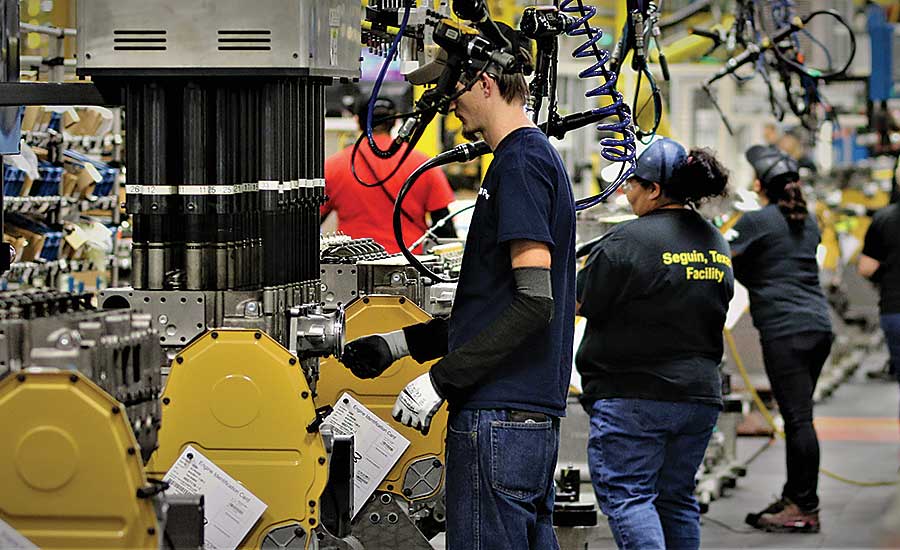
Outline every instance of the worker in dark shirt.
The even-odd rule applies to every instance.
[[[813,392],[824,363],[829,355],[833,337],[828,305],[819,283],[816,255],[820,234],[816,221],[810,216],[800,188],[798,163],[779,150],[766,146],[754,146],[747,151],[746,157],[753,167],[756,177],[754,187],[764,208],[743,214],[734,227],[730,238],[736,278],[749,290],[751,316],[760,336],[766,373],[784,422],[786,445],[787,480],[780,498],[759,513],[747,514],[747,523],[760,529],[783,532],[819,532],[817,483],[820,457],[818,440],[813,424]]]
[[[900,205],[892,204],[875,213],[865,237],[863,249],[858,264],[858,272],[871,280],[878,286],[880,297],[879,304],[881,325],[889,351],[889,371],[900,383]]]
[[[578,279],[579,312],[587,321],[584,337],[575,358],[583,383],[582,403],[591,416],[588,453],[592,481],[599,502],[619,547],[630,549],[700,547],[699,507],[694,497],[695,477],[722,406],[719,367],[723,353],[722,332],[734,285],[729,248],[720,232],[694,210],[703,199],[724,194],[728,173],[706,149],[686,151],[679,143],[665,137],[650,145],[638,158],[634,176],[625,182],[625,192],[637,219],[618,225],[595,244]]]
[[[447,543],[449,550],[541,550],[558,548],[552,521],[554,495],[553,482],[559,442],[559,418],[565,414],[572,359],[575,302],[574,199],[564,163],[545,135],[531,122],[524,111],[528,90],[522,72],[502,74],[488,65],[470,89],[451,104],[467,136],[481,135],[494,154],[479,192],[465,246],[457,290],[449,322],[437,320],[390,333],[361,338],[348,343],[341,361],[361,378],[375,377],[406,353],[420,362],[443,357],[402,391],[394,407],[394,417],[414,429],[427,430],[433,415],[446,399],[449,409],[445,472]],[[524,40],[504,26],[510,41],[520,45],[520,59],[529,60]],[[428,83],[438,72],[414,83]]]

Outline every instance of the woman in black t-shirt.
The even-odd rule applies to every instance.
[[[580,314],[588,321],[575,361],[585,387],[582,402],[591,417],[588,453],[592,484],[618,544],[621,548],[698,548],[700,543],[699,508],[693,494],[696,474],[721,408],[721,383],[718,368],[723,352],[722,331],[733,287],[730,251],[724,237],[692,208],[706,198],[724,194],[728,174],[707,149],[687,151],[675,141],[663,138],[650,145],[638,158],[634,174],[623,187],[637,219],[616,226],[592,247],[586,266],[577,277]]]
[[[813,392],[824,363],[829,354],[833,337],[828,305],[819,283],[816,255],[820,234],[815,220],[810,217],[801,191],[797,162],[773,147],[753,146],[745,155],[756,171],[755,189],[764,208],[743,215],[734,226],[730,239],[736,277],[749,290],[751,315],[760,335],[766,372],[785,425],[787,479],[781,498],[760,512],[747,515],[746,523],[767,531],[790,532],[816,532],[820,530],[817,488],[819,464],[819,444],[813,424]]]

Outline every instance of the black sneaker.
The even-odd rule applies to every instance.
[[[782,497],[780,497],[763,510],[757,513],[748,513],[745,518],[745,523],[757,529],[760,518],[765,514],[776,514],[782,511],[790,502]]]

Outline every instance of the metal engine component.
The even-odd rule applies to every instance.
[[[161,343],[172,353],[209,329],[234,327],[262,330],[286,347],[293,345],[289,340],[289,313],[292,308],[313,308],[320,303],[319,254],[319,207],[324,199],[324,130],[325,88],[335,78],[358,77],[361,5],[350,0],[263,0],[250,9],[240,0],[204,2],[186,7],[178,0],[100,0],[79,4],[78,72],[125,106],[126,124],[130,132],[127,155],[126,209],[133,219],[132,288],[104,291],[104,307],[126,307],[149,313],[160,330]],[[196,20],[212,31],[197,33]]]
[[[5,443],[0,446],[0,517],[36,545],[43,548],[157,548],[161,540],[153,499],[141,497],[147,481],[131,426],[119,403],[80,371],[40,368],[11,373],[0,381],[0,417],[7,420],[0,424],[0,437]]]
[[[404,475],[402,494],[409,499],[417,499],[434,494],[440,489],[443,476],[443,463],[437,456],[420,459],[410,464]]]
[[[309,533],[298,524],[294,524],[276,528],[267,533],[260,546],[261,550],[279,550],[283,549],[292,550],[303,550],[308,548],[308,541]]]
[[[322,312],[321,306],[292,308],[289,313],[289,332],[290,352],[303,359],[332,356],[339,360],[343,352],[345,340],[344,335],[345,321],[343,308],[338,308],[335,312],[327,313]]]
[[[343,539],[349,536],[351,530],[352,510],[354,499],[354,477],[355,469],[354,454],[355,444],[354,437],[335,433],[329,425],[325,424],[320,429],[330,458],[329,463],[329,482],[320,500],[320,534],[332,537],[336,539]]]
[[[242,0],[219,0],[211,4],[205,2],[189,4],[175,0],[144,2],[133,0],[92,0],[78,6],[79,37],[78,68],[94,71],[127,67],[170,69],[175,59],[178,67],[236,68],[259,67],[286,68],[304,72],[309,75],[359,77],[360,21],[362,15],[359,2],[339,0],[259,0],[250,10]],[[198,33],[194,22],[202,20],[208,32]]]
[[[163,550],[202,550],[204,545],[205,516],[205,495],[166,495],[164,504],[166,515],[164,538],[171,546],[166,545]]]
[[[160,477],[173,465],[187,444],[192,445],[268,505],[265,512],[244,540],[242,547],[257,548],[283,540],[287,532],[275,531],[290,524],[294,530],[290,540],[298,539],[297,528],[303,531],[304,545],[320,523],[320,497],[327,488],[329,454],[324,435],[317,430],[319,418],[310,388],[297,358],[263,332],[243,329],[222,329],[208,332],[182,349],[173,363],[162,399],[166,428],[160,432],[159,448],[148,463],[148,471]]]
[[[352,239],[343,235],[331,235],[322,238],[321,273],[321,293],[324,310],[328,311],[347,306],[355,300],[363,296],[381,295],[402,296],[416,304],[432,316],[441,317],[449,316],[456,290],[455,282],[434,284],[420,275],[401,254],[389,255],[382,246],[371,239]],[[433,270],[448,272],[458,268],[458,258],[454,251],[439,255],[426,255],[419,258]]]
[[[146,461],[156,447],[158,430],[162,421],[158,398],[161,391],[160,371],[164,358],[149,315],[125,311],[96,311],[91,307],[91,294],[71,294],[53,291],[0,292],[0,377],[5,372],[40,367],[74,370],[82,373],[124,406],[143,457]]]
[[[367,549],[398,548],[413,550],[431,550],[432,546],[409,517],[403,505],[395,499],[393,495],[376,491],[371,498],[357,515],[353,523],[353,536]]]

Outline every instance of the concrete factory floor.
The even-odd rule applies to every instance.
[[[779,440],[772,443],[749,466],[747,475],[725,497],[713,502],[702,521],[702,548],[859,548],[900,547],[900,536],[887,545],[883,529],[886,513],[900,494],[899,487],[858,487],[820,476],[820,490],[822,531],[818,534],[771,534],[757,531],[744,524],[745,515],[763,508],[779,494],[784,480],[784,442]],[[883,354],[871,355],[853,377],[838,388],[834,394],[816,407],[816,422],[822,448],[822,467],[846,477],[861,480],[897,480],[900,463],[900,427],[897,422],[898,406],[898,383],[869,380],[866,371],[877,370],[886,358]],[[584,461],[571,456],[579,447],[583,449],[584,430],[570,430],[567,438],[565,425],[560,458],[576,464]],[[749,458],[768,442],[767,438],[739,438],[738,454],[743,458]],[[588,543],[589,549],[616,548],[607,528],[593,534]],[[431,541],[438,550],[445,548],[443,534]],[[900,513],[895,512],[891,525],[900,534]]]

